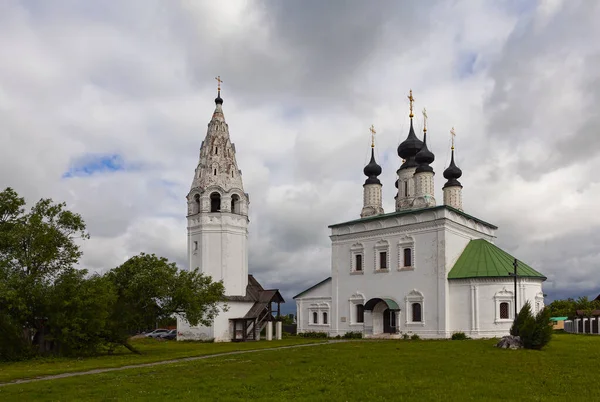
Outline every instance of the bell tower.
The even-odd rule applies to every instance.
[[[190,270],[197,268],[206,275],[210,275],[214,281],[223,281],[226,296],[245,296],[248,279],[248,217],[249,195],[244,192],[241,174],[235,158],[236,150],[230,139],[222,108],[223,100],[220,95],[222,80],[218,76],[218,95],[215,101],[215,109],[208,126],[207,134],[200,147],[199,161],[195,171],[190,191],[187,196],[188,261]]]

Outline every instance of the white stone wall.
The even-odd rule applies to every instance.
[[[384,213],[382,206],[382,186],[379,184],[364,184],[363,187],[363,206],[360,217],[364,217],[382,214]]]
[[[412,207],[413,202],[416,188],[414,178],[414,174],[416,167],[399,170],[397,171],[398,177],[398,192],[396,198],[396,211],[408,209]],[[408,191],[408,195],[407,195],[406,191]]]
[[[232,318],[238,318],[243,317],[255,303],[249,302],[227,302],[228,311],[220,313],[215,319],[212,326],[207,327],[202,325],[196,326],[192,326],[184,319],[179,316],[177,321],[178,335],[177,340],[207,340],[214,339],[215,342],[227,342],[231,341],[233,328],[232,324],[229,320]],[[222,308],[222,303],[220,308]]]
[[[331,324],[331,308],[332,304],[331,289],[331,282],[327,281],[305,293],[300,297],[296,299],[297,323],[297,333],[308,332],[330,332]],[[328,323],[323,325],[323,312],[327,312],[328,316]],[[313,312],[317,312],[317,325],[313,321]]]
[[[449,280],[450,294],[450,332],[464,332],[469,336],[475,338],[481,338],[500,337],[508,334],[514,318],[514,282],[508,278],[479,278],[473,279]],[[518,312],[526,301],[530,301],[534,314],[544,307],[542,280],[522,278],[518,281],[517,308]],[[503,301],[509,303],[509,319],[500,318],[500,305]]]
[[[462,201],[462,187],[458,186],[451,186],[443,189],[444,205],[447,205],[462,211],[463,210]]]

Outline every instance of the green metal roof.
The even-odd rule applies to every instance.
[[[373,310],[373,309],[379,302],[383,301],[391,311],[400,311],[399,305],[393,300],[388,298],[373,298],[371,299],[365,303],[364,308],[366,310]]]
[[[300,296],[301,296],[315,288],[329,281],[333,278],[329,277],[322,281],[303,291],[292,298],[295,299]]]
[[[494,225],[479,219],[464,212],[449,206],[445,205],[441,205],[439,206],[431,207],[414,210],[398,211],[393,212],[379,215],[372,216],[327,226],[330,228],[334,228],[351,224],[368,222],[397,216],[417,214],[422,212],[429,211],[439,210],[444,208],[454,212],[468,219],[471,219],[483,225],[493,229],[498,229],[498,227]]]
[[[552,317],[551,316],[550,321],[554,321],[558,322],[559,321],[563,321],[568,319],[568,317]]]
[[[514,272],[513,262],[514,257],[486,240],[482,239],[470,240],[448,275],[448,279],[459,279],[485,277],[510,277],[509,273]],[[517,273],[519,277],[539,278],[546,281],[547,278],[523,262],[518,259],[518,268]]]

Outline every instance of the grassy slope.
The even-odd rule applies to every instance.
[[[0,400],[163,400],[167,398],[181,400],[298,400],[383,401],[408,399],[421,401],[438,400],[473,401],[518,400],[536,401],[595,400],[598,394],[595,381],[600,353],[600,336],[558,335],[545,351],[500,350],[493,347],[493,341],[363,341],[233,356],[148,368],[4,387],[0,388]]]
[[[124,348],[120,349],[112,355],[108,355],[78,359],[66,358],[54,358],[40,359],[11,363],[0,363],[0,383],[23,378],[32,378],[40,376],[90,370],[99,368],[118,367],[129,365],[220,353],[238,350],[258,349],[319,341],[325,341],[300,338],[293,338],[279,341],[268,341],[240,343],[207,343],[160,341],[149,339],[133,340],[132,344],[141,351],[143,355],[137,355]]]

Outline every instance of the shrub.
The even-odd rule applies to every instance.
[[[409,335],[406,333],[405,332],[402,336],[402,339],[407,340],[409,339]]]
[[[451,339],[454,340],[464,340],[469,339],[464,332],[455,332],[454,334],[453,332]]]
[[[343,338],[348,339],[362,339],[363,335],[362,332],[356,331],[349,331],[351,332],[346,332],[343,336]]]
[[[514,336],[519,336],[520,332],[520,328],[526,320],[533,317],[529,300],[523,306],[517,316],[512,325],[510,330],[510,334]]]
[[[309,332],[305,332],[298,334],[300,337],[307,338],[328,338],[328,333],[324,332],[308,331]]]
[[[551,310],[547,308],[542,309],[535,317],[531,311],[531,307],[528,301],[521,310],[511,329],[511,335],[517,335],[521,338],[524,348],[540,350],[551,341],[553,330],[550,324]]]
[[[413,334],[410,339],[413,340],[418,340],[421,338],[417,335],[419,334]]]

